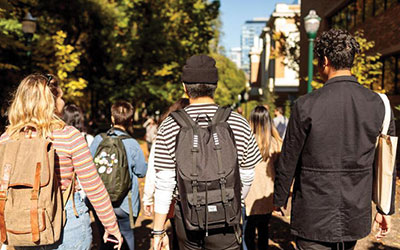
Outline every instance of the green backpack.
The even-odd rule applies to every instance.
[[[102,140],[97,149],[94,158],[94,162],[97,168],[97,170],[109,194],[111,200],[114,206],[118,206],[127,195],[131,188],[132,183],[125,149],[122,140],[132,138],[128,135],[117,135],[113,129],[111,129],[105,133],[101,133]]]

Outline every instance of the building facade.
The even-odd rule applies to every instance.
[[[299,77],[298,72],[299,64],[282,55],[281,44],[275,41],[277,36],[282,35],[285,37],[286,49],[295,48],[297,43],[299,43],[300,35],[297,22],[300,15],[300,4],[277,4],[274,11],[260,34],[260,38],[262,42],[258,45],[253,47],[250,53],[251,65],[251,71],[250,82],[253,88],[267,89],[275,94],[277,98],[276,103],[277,106],[283,106],[287,100],[293,101],[297,96],[299,88]]]
[[[245,72],[248,77],[250,73],[250,60],[249,55],[251,51],[251,48],[257,44],[259,40],[259,35],[260,35],[268,20],[267,18],[255,18],[252,20],[247,21],[242,25],[241,36],[241,69]]]
[[[241,49],[240,47],[234,47],[236,48],[231,48],[228,55],[228,58],[235,63],[238,68],[240,69],[242,64],[241,65],[241,60],[242,56]]]
[[[308,13],[313,8],[322,19],[319,34],[323,31],[333,28],[347,29],[351,34],[358,30],[363,30],[365,37],[368,41],[375,41],[375,46],[371,52],[374,53],[380,53],[383,65],[381,69],[382,75],[378,83],[384,90],[391,100],[392,105],[400,105],[400,7],[400,0],[340,0],[336,1],[324,0],[303,0],[301,5],[302,17],[302,27],[304,24],[303,19]],[[301,29],[301,55],[307,55],[308,51],[308,39],[303,26]],[[300,60],[300,73],[301,79],[305,79],[307,75],[307,56],[302,56]],[[305,95],[307,87],[306,80],[301,80],[300,93]]]

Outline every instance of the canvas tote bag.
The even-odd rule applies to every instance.
[[[378,137],[377,144],[375,160],[373,195],[373,200],[380,210],[387,214],[389,213],[391,205],[393,184],[393,176],[395,165],[396,154],[398,139],[399,137],[387,135],[391,118],[391,109],[389,101],[385,94],[379,94],[385,106],[385,114],[381,133]]]

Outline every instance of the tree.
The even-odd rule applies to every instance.
[[[246,79],[243,71],[237,68],[236,64],[226,57],[220,54],[210,54],[216,61],[216,66],[218,69],[218,77],[219,75],[218,87],[215,94],[215,100],[219,105],[224,106],[230,106],[238,102],[238,96],[245,88]]]
[[[149,111],[161,110],[183,95],[180,83],[181,70],[187,58],[195,54],[208,54],[210,41],[215,37],[215,29],[220,5],[219,1],[197,0],[118,0],[114,1],[100,0],[61,1],[55,0],[39,1],[35,0],[10,0],[7,9],[0,3],[0,77],[2,83],[9,82],[18,83],[21,77],[32,71],[56,73],[61,79],[68,99],[78,104],[86,111],[92,110],[92,117],[108,117],[109,104],[118,98],[134,102],[137,108],[142,108],[144,103]],[[37,18],[38,28],[29,48],[24,42],[20,21],[28,10]],[[27,50],[32,50],[31,67],[27,67]]]
[[[294,71],[299,72],[300,58],[300,23],[301,19],[299,14],[295,14],[293,18],[295,24],[297,29],[294,31],[287,33],[281,32],[274,30],[272,37],[276,44],[277,49],[272,53],[275,57],[280,56],[284,57],[283,64]]]
[[[363,30],[359,30],[355,32],[354,37],[360,45],[360,53],[356,55],[354,62],[353,68],[351,70],[352,74],[356,77],[359,83],[365,87],[373,90],[377,92],[384,92],[381,87],[380,80],[382,73],[382,68],[383,64],[380,60],[381,54],[379,53],[372,53],[371,51],[375,45],[375,41],[368,41],[364,36]],[[323,87],[323,81],[318,72],[312,83],[313,88],[316,89]],[[315,59],[313,63],[315,66],[318,64],[317,59]]]

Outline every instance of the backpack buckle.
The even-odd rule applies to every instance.
[[[225,185],[226,184],[226,180],[223,176],[221,179],[220,177],[220,183],[221,185]]]
[[[193,188],[194,187],[198,187],[199,185],[197,180],[193,180],[192,183]]]

